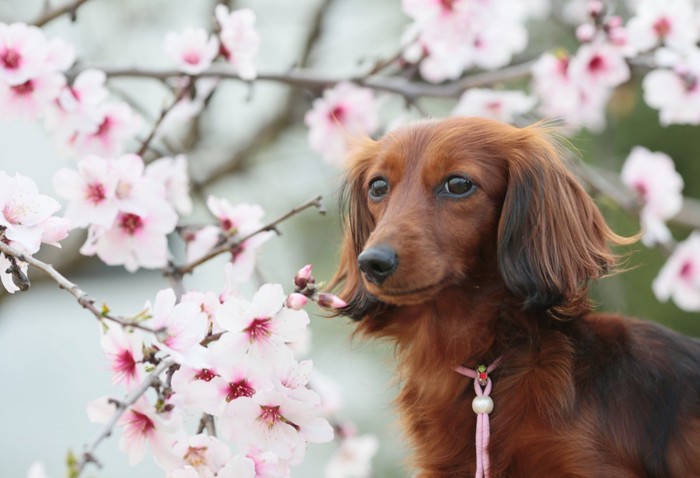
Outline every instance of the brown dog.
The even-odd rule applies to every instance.
[[[455,365],[474,366],[501,360],[492,374],[494,409],[490,416],[490,477],[700,477],[700,343],[657,325],[608,314],[591,314],[587,296],[588,282],[613,270],[616,260],[608,245],[633,242],[613,233],[588,195],[561,163],[560,152],[539,127],[519,128],[471,117],[407,125],[378,141],[366,140],[351,157],[343,197],[347,223],[340,267],[332,283],[349,304],[343,313],[359,321],[359,329],[368,336],[389,338],[397,344],[401,390],[397,400],[409,438],[414,446],[413,465],[422,477],[465,477],[474,475],[476,417],[471,405],[475,392],[472,380],[454,372]]]

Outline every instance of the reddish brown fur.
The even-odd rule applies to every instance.
[[[333,285],[350,304],[344,313],[360,321],[359,330],[368,336],[388,338],[396,343],[401,391],[397,399],[408,437],[413,445],[412,464],[422,477],[472,476],[475,470],[473,392],[472,382],[451,370],[458,363],[471,367],[503,357],[501,365],[493,374],[490,455],[493,477],[700,477],[700,454],[694,449],[700,442],[700,345],[659,326],[613,315],[590,313],[587,295],[588,283],[612,270],[616,261],[607,244],[631,242],[612,233],[596,206],[562,164],[559,151],[540,127],[516,128],[487,120],[455,118],[403,127],[379,141],[368,140],[357,148],[348,170],[344,197],[347,224],[340,266]],[[377,244],[388,244],[398,253],[398,268],[380,287],[365,280],[357,265],[357,254]],[[469,176],[477,186],[476,192],[465,198],[438,197],[437,190],[451,173]],[[379,201],[368,200],[368,182],[381,175],[390,183],[388,195]]]

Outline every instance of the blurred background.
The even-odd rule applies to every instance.
[[[209,193],[238,202],[260,203],[270,220],[318,193],[323,195],[329,212],[323,216],[310,209],[280,225],[282,236],[269,241],[260,249],[257,282],[280,282],[289,292],[294,272],[311,262],[317,281],[331,278],[337,259],[340,231],[336,203],[341,171],[310,150],[303,118],[315,96],[310,92],[275,83],[224,81],[217,88],[203,114],[194,123],[175,128],[160,142],[189,157],[195,212],[185,221],[198,225],[212,220],[204,203]],[[0,296],[0,477],[24,477],[32,461],[44,461],[50,477],[64,476],[66,450],[80,451],[100,430],[86,419],[87,402],[114,392],[99,343],[99,330],[93,316],[77,306],[73,298],[35,271],[29,271],[34,286],[27,292]],[[278,72],[301,66],[324,74],[350,77],[397,53],[401,36],[409,22],[397,0],[258,0],[227,2],[233,8],[250,7],[255,11],[262,42],[256,64],[261,72]],[[64,16],[43,27],[49,37],[59,36],[76,46],[79,61],[95,66],[172,68],[162,49],[164,34],[193,26],[212,28],[214,0],[92,0],[79,9],[77,23]],[[348,319],[327,319],[312,313],[312,352],[315,367],[339,383],[344,405],[340,416],[357,424],[360,432],[378,435],[381,445],[374,462],[376,477],[409,476],[401,463],[406,452],[391,404],[394,395],[392,346],[352,339],[353,326]],[[618,88],[608,108],[608,126],[601,134],[579,133],[570,139],[586,162],[617,173],[633,145],[639,145],[671,155],[685,181],[684,196],[700,199],[700,145],[697,126],[660,127],[657,114],[643,103],[638,78]],[[77,254],[85,236],[83,230],[73,232],[59,252],[44,248],[38,257],[54,264],[63,274],[121,315],[135,313],[162,288],[170,286],[158,272],[140,270],[134,274]],[[650,286],[666,258],[661,252],[638,245],[619,252],[630,255],[627,272],[601,281],[593,291],[600,310],[618,312],[657,321],[685,334],[700,336],[699,314],[683,312],[672,303],[658,303]],[[56,169],[72,165],[74,160],[61,158],[40,123],[4,120],[0,125],[0,170],[32,176],[44,194],[55,195],[50,180]],[[173,96],[159,80],[119,78],[108,81],[113,97],[129,101],[150,125]],[[534,58],[555,46],[575,48],[574,27],[559,19],[555,10],[553,16],[530,25],[530,44],[513,62]],[[89,470],[85,476],[120,477],[151,477],[163,475],[149,458],[134,468],[129,468],[114,436],[100,447],[98,454],[106,468]],[[400,98],[382,95],[381,122],[386,126],[399,117],[447,116],[456,100],[424,100],[419,114]],[[32,21],[44,9],[45,0],[5,0],[0,3],[0,22]],[[185,280],[189,289],[219,291],[222,286],[224,257],[206,264]],[[318,477],[335,444],[310,445],[307,461],[292,472],[297,477]],[[603,198],[598,202],[615,231],[631,235],[639,230],[639,221]],[[685,239],[690,230],[681,226],[671,226],[677,240]],[[173,240],[173,249],[182,249],[178,240]]]

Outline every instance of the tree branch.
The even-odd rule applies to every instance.
[[[158,336],[163,330],[157,330],[123,318],[113,316],[106,310],[99,310],[95,305],[96,300],[90,296],[78,286],[70,281],[57,271],[54,267],[20,251],[13,247],[0,241],[0,251],[8,257],[13,257],[34,267],[43,271],[47,274],[58,284],[59,288],[67,290],[70,294],[74,296],[79,304],[84,308],[88,310],[99,320],[105,319],[118,324],[124,327],[131,327],[140,329]]]
[[[179,266],[172,266],[164,271],[164,275],[169,276],[181,277],[191,272],[197,267],[219,255],[228,252],[233,248],[243,243],[252,237],[263,232],[270,231],[277,231],[276,226],[282,222],[310,207],[316,207],[322,215],[326,212],[320,195],[308,200],[269,223],[241,238],[234,240],[230,237],[222,244],[216,247],[200,258],[189,263]]]
[[[71,2],[51,10],[46,11],[32,22],[33,26],[41,27],[59,17],[65,14],[71,14],[71,20],[74,21],[76,16],[77,9],[89,0],[75,0]]]

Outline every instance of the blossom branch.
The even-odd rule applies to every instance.
[[[70,294],[74,296],[79,304],[84,308],[88,310],[99,320],[105,319],[118,324],[124,327],[130,327],[140,329],[157,335],[162,332],[123,318],[113,316],[105,310],[99,310],[95,305],[96,300],[90,296],[78,286],[69,280],[61,274],[51,265],[34,258],[11,246],[0,241],[0,251],[9,258],[14,258],[19,261],[24,262],[44,272],[48,275],[58,284],[59,288],[67,290]],[[28,280],[25,289],[29,287]]]
[[[32,22],[33,26],[41,27],[59,17],[65,14],[70,14],[72,21],[75,21],[77,9],[90,0],[75,0],[71,2],[51,10],[45,12]]]
[[[110,437],[117,422],[124,412],[140,398],[158,379],[159,375],[176,363],[172,359],[168,358],[161,361],[146,379],[129,395],[123,401],[111,400],[115,406],[115,410],[112,416],[103,429],[92,442],[85,446],[85,450],[80,461],[75,464],[70,476],[76,478],[80,475],[88,463],[95,463],[98,467],[102,467],[94,454],[101,442]]]
[[[202,257],[187,264],[168,268],[163,272],[167,276],[182,276],[192,272],[195,268],[217,256],[223,253],[228,252],[233,248],[241,244],[254,236],[267,231],[274,231],[278,233],[277,225],[295,215],[311,207],[316,207],[322,215],[325,213],[325,207],[322,201],[322,196],[318,195],[293,208],[289,211],[276,219],[245,236],[239,239],[227,238],[222,245],[216,247]]]
[[[149,148],[151,142],[155,137],[161,124],[170,112],[185,96],[192,85],[192,81],[190,80],[184,85],[182,87],[175,97],[170,105],[162,109],[161,113],[155,122],[149,134],[142,143],[137,153],[139,156],[143,156]]]

